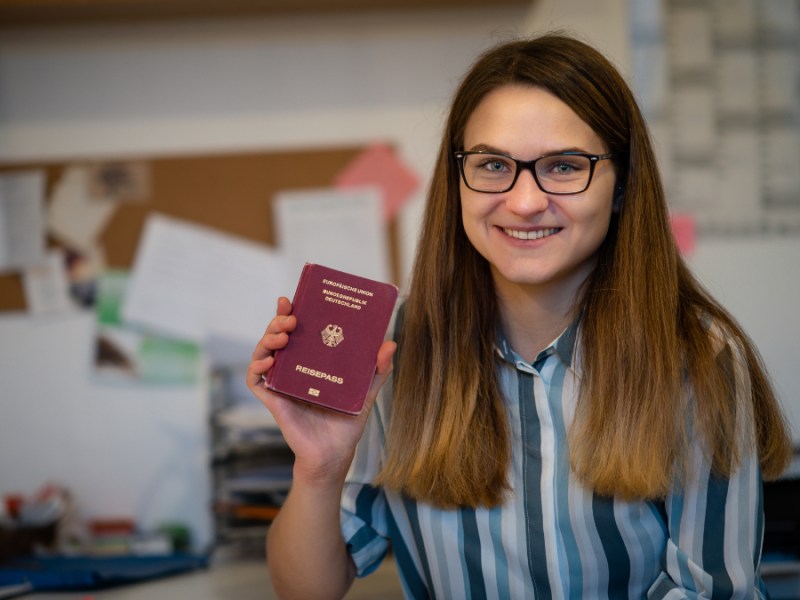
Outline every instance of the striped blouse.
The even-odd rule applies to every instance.
[[[616,598],[760,598],[768,596],[758,573],[763,532],[761,480],[756,456],[746,454],[740,469],[728,480],[712,477],[699,449],[693,479],[681,492],[670,495],[662,502],[628,502],[595,495],[576,481],[569,469],[567,433],[575,402],[580,368],[571,364],[578,325],[571,326],[530,364],[524,361],[500,338],[496,368],[508,411],[513,442],[510,482],[513,491],[503,505],[489,509],[443,510],[370,485],[382,461],[391,390],[387,383],[372,413],[348,475],[342,499],[341,517],[342,531],[359,576],[365,576],[377,567],[391,546],[406,598],[481,599],[562,598],[585,599]],[[725,353],[737,366],[737,391],[749,387],[739,360],[733,360],[734,352],[728,344]]]

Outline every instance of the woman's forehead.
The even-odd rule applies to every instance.
[[[580,150],[596,153],[607,151],[606,145],[600,136],[562,100],[544,88],[532,86],[514,85],[504,85],[490,92],[482,98],[465,122],[463,148],[469,150],[481,146],[483,150],[489,148],[524,158],[529,158],[564,150]]]

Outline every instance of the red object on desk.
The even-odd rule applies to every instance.
[[[123,518],[115,518],[93,519],[88,522],[88,526],[89,530],[93,536],[120,535],[130,535],[135,533],[136,526],[134,521],[129,518],[121,517]]]
[[[4,498],[6,514],[13,519],[16,519],[19,515],[20,509],[25,500],[23,494],[6,494]]]

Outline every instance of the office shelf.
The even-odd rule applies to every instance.
[[[270,414],[244,386],[244,367],[238,368],[216,368],[212,370],[210,410],[212,495],[216,547],[236,545],[240,548],[250,547],[263,552],[263,543],[267,528],[279,509],[290,487],[293,456]]]

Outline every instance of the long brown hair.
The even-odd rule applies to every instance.
[[[736,419],[749,414],[754,421],[755,440],[765,478],[775,477],[785,468],[791,452],[788,431],[758,353],[739,325],[699,284],[682,261],[671,234],[667,206],[648,130],[629,87],[611,63],[590,46],[564,35],[554,34],[509,42],[488,51],[476,61],[455,92],[432,179],[399,337],[386,461],[377,483],[442,507],[498,505],[508,487],[507,472],[511,454],[508,420],[494,371],[498,308],[488,264],[469,243],[461,222],[458,173],[453,151],[461,150],[466,122],[486,94],[506,84],[543,87],[563,101],[600,136],[613,156],[621,195],[607,236],[598,253],[598,262],[579,301],[582,378],[574,420],[569,433],[571,465],[576,476],[598,493],[630,499],[664,497],[688,457],[689,435],[701,435],[716,474],[729,475],[749,448],[732,441],[743,439]],[[708,321],[715,323],[743,355],[751,387],[750,404],[736,407],[736,382],[718,362],[719,350],[708,330]]]

